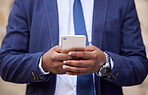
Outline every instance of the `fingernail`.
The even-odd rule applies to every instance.
[[[63,61],[64,64],[68,63],[66,62],[68,61]]]
[[[70,73],[68,72],[65,73],[68,75],[70,75]]]
[[[65,69],[68,67],[65,65],[64,64],[62,68]]]
[[[95,49],[92,49],[93,52]]]
[[[70,53],[69,51],[68,55],[72,55],[71,51]]]

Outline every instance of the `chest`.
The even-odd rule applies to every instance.
[[[65,5],[62,3],[57,3],[57,1],[55,0],[47,0],[43,1],[35,3],[36,4],[31,6],[34,8],[29,8],[32,10],[27,10],[28,22],[28,24],[30,28],[30,43],[29,48],[30,52],[36,52],[49,50],[52,47],[59,44],[59,25],[60,21],[59,18],[61,17],[64,23],[64,19],[68,20],[69,12],[72,12],[72,3],[68,4],[70,6],[63,7],[61,7]],[[120,43],[121,39],[120,40],[121,30],[120,13],[119,9],[116,9],[113,3],[113,0],[94,0],[93,6],[89,11],[85,10],[86,15],[88,11],[92,16],[92,44],[98,47],[103,50],[109,50],[114,52],[113,47],[116,47],[116,50],[121,45],[117,43]],[[91,19],[88,19],[88,25],[90,24],[89,21]],[[108,45],[112,43],[113,44],[114,42],[114,45]],[[59,14],[63,14],[64,15],[59,15]],[[59,9],[60,6],[60,11]],[[89,12],[94,12],[92,13]]]

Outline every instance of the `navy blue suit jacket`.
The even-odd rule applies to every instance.
[[[15,0],[13,7],[10,14],[7,28],[7,32],[2,44],[0,52],[0,74],[2,78],[6,81],[18,83],[29,83],[27,86],[26,95],[53,95],[55,90],[56,78],[56,74],[51,74],[43,76],[38,66],[40,58],[44,52],[48,51],[51,48],[59,43],[59,32],[58,15],[57,0]],[[142,41],[140,26],[137,15],[135,7],[134,0],[93,0],[95,1],[94,5],[92,41],[92,44],[96,46],[102,50],[107,52],[112,58],[114,62],[114,67],[111,72],[114,75],[118,74],[116,80],[108,79],[109,78],[102,79],[95,75],[95,86],[97,95],[122,95],[122,90],[121,86],[127,86],[139,84],[143,81],[147,74],[147,59],[145,53],[145,48]]]

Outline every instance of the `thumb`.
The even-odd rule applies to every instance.
[[[60,46],[56,46],[52,48],[54,49],[53,50],[59,53],[61,53],[62,49],[62,47]]]

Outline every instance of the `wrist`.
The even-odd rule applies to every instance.
[[[39,68],[43,75],[46,75],[50,73],[51,72],[45,72],[42,66],[42,58],[41,56],[39,64]]]
[[[42,62],[41,66],[45,72],[49,72],[48,71],[45,59],[46,55],[44,54],[42,55],[41,64]]]

